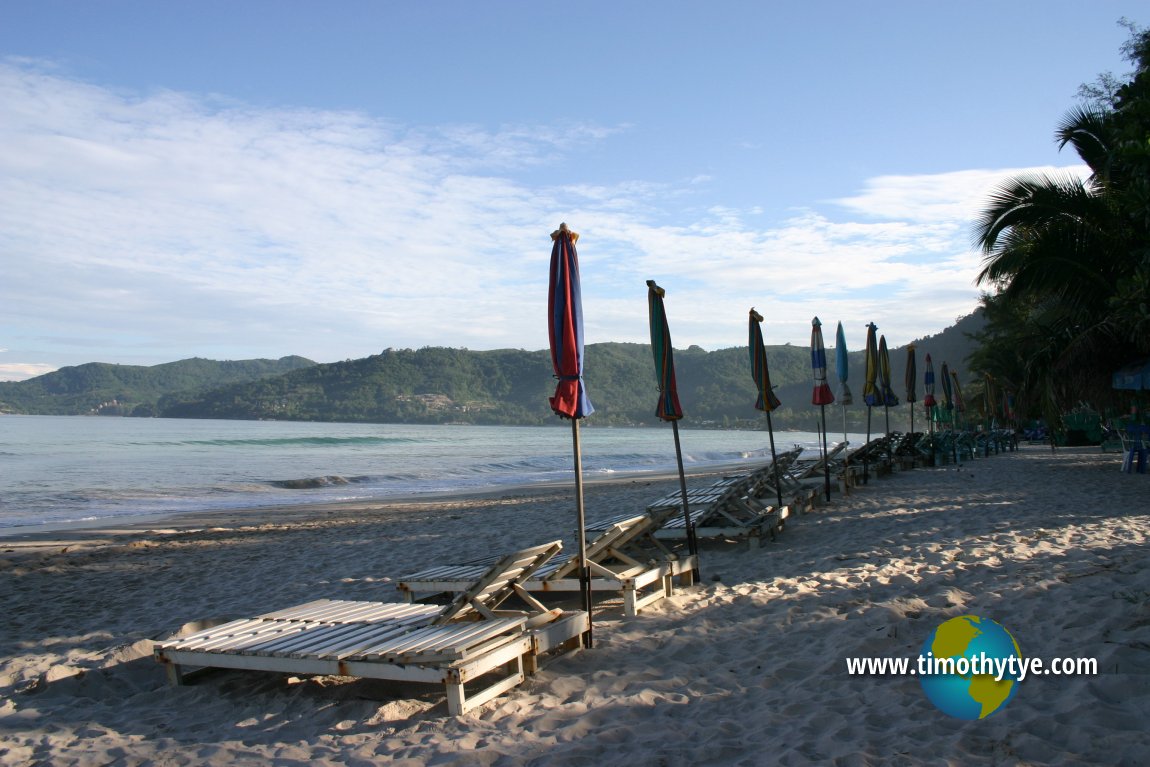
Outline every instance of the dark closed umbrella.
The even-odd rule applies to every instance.
[[[952,386],[950,373],[948,364],[944,361],[940,370],[943,400],[941,406],[945,412],[945,416],[950,425],[950,430],[955,431],[955,423],[953,410],[954,406],[952,400]],[[957,444],[952,434],[951,442],[953,447],[952,453],[954,462],[958,463]]]
[[[657,417],[672,424],[680,482],[680,486],[689,553],[697,558],[698,549],[694,526],[691,521],[679,433],[677,424],[684,414],[678,399],[672,345],[664,304],[665,291],[652,280],[647,280],[651,342],[660,396],[656,411]],[[696,566],[695,581],[699,581],[699,574]]]
[[[916,350],[914,344],[907,345],[907,358],[905,374],[905,383],[906,393],[905,400],[910,406],[910,433],[914,435],[914,404],[917,399],[917,373]]]
[[[893,458],[890,436],[891,434],[889,416],[889,407],[898,405],[899,401],[892,388],[891,371],[888,348],[884,336],[880,336],[879,343],[879,386],[883,400],[887,441],[888,465],[892,462]]]
[[[584,610],[591,616],[591,586],[589,565],[587,560],[580,443],[578,422],[595,410],[586,394],[583,378],[584,335],[578,258],[575,246],[578,236],[563,223],[551,236],[553,246],[551,255],[548,303],[548,328],[554,374],[558,381],[554,396],[549,399],[552,410],[561,417],[571,419],[574,460],[577,524],[581,588]],[[591,623],[584,642],[588,648],[592,645]]]
[[[749,313],[749,347],[752,376],[755,382],[757,391],[756,409],[765,411],[767,419],[778,504],[779,509],[783,507],[779,470],[771,420],[771,412],[782,404],[775,395],[770,381],[768,363],[760,325],[764,318],[752,308]]]
[[[924,397],[923,404],[928,420],[929,431],[933,432],[934,415],[933,411],[937,403],[935,396],[935,375],[931,356],[928,352],[925,357],[924,364]]]
[[[867,431],[866,444],[870,443],[872,408],[884,402],[881,391],[877,386],[879,371],[879,364],[877,340],[876,336],[877,326],[873,323],[868,323],[864,355],[866,367],[863,395],[864,402],[867,407]],[[869,449],[864,449],[864,465],[863,478],[864,484],[869,483]]]
[[[812,367],[814,383],[812,397],[812,404],[819,405],[821,414],[822,448],[825,482],[825,491],[826,501],[830,501],[831,495],[826,430],[825,406],[834,402],[834,397],[827,382],[827,361],[820,321],[817,316],[812,319],[811,348]]]

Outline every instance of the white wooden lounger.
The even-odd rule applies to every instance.
[[[336,675],[445,685],[449,713],[456,716],[484,703],[523,682],[547,653],[564,654],[578,650],[589,624],[586,612],[549,610],[523,589],[521,584],[562,548],[559,540],[507,555],[485,570],[448,606],[319,599],[310,603],[220,625],[180,638],[155,643],[153,656],[167,667],[172,684],[181,684],[185,666],[256,670],[300,674]],[[528,610],[512,612],[496,609],[514,593],[526,602]],[[466,684],[484,678],[482,689],[469,693]]]
[[[628,548],[639,538],[648,535],[658,523],[649,514],[619,518],[588,542],[586,551],[591,574],[591,592],[621,593],[624,601],[624,614],[635,617],[642,608],[674,594],[675,584],[686,586],[692,585],[697,562],[694,556],[679,556],[663,548],[656,559]],[[401,578],[396,587],[411,600],[437,593],[456,593],[466,588],[473,578],[491,562],[488,558],[464,564],[436,566]],[[574,554],[564,560],[553,560],[539,568],[523,585],[529,592],[579,592],[581,587],[579,576],[579,555]]]

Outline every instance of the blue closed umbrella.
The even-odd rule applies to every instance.
[[[846,406],[853,404],[853,398],[848,384],[849,372],[848,353],[842,321],[837,324],[836,339],[836,371],[839,384],[837,399],[842,408],[843,428],[843,442],[847,445],[847,421]]]

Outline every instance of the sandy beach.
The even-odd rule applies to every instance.
[[[258,672],[222,672],[174,689],[151,657],[151,642],[198,620],[252,615],[321,598],[399,601],[395,580],[428,564],[461,561],[563,536],[571,545],[575,506],[571,487],[525,489],[465,497],[183,516],[130,526],[0,538],[0,600],[6,625],[0,637],[0,762],[6,765],[59,764],[141,765],[358,764],[612,765],[915,764],[991,765],[1145,764],[1150,755],[1150,569],[1145,563],[1150,497],[1150,477],[1119,472],[1120,456],[1090,448],[1020,450],[951,466],[894,472],[791,520],[778,538],[757,551],[729,542],[707,542],[701,551],[703,582],[628,619],[610,599],[595,613],[595,648],[559,660],[512,691],[462,717],[447,717],[441,690],[408,697],[382,683],[331,677],[306,679]],[[957,720],[935,709],[913,677],[847,674],[847,657],[913,657],[939,622],[966,613],[993,619],[1010,630],[1026,657],[1097,659],[1098,675],[1030,676],[1006,707],[980,722]],[[669,479],[591,483],[585,488],[588,519],[635,511],[678,486]]]

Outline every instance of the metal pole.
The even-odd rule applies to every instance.
[[[693,569],[693,576],[696,583],[700,582],[701,578],[698,562],[698,548],[695,527],[691,520],[690,516],[687,490],[677,420],[672,420],[673,431],[679,474],[683,513],[685,519],[689,554],[694,557],[695,565]]]
[[[775,482],[778,504],[778,508],[782,510],[783,504],[781,490],[781,480],[775,447],[770,411],[766,411],[772,458],[772,464],[774,471]]]
[[[831,492],[830,475],[827,442],[827,434],[825,410],[825,405],[820,405],[822,420],[822,445],[825,481],[825,493],[826,499],[829,503],[831,499]]]
[[[588,629],[584,638],[584,646],[590,649],[593,645],[592,612],[592,599],[590,569],[587,558],[583,490],[582,483],[581,451],[578,425],[579,419],[571,418],[572,426],[577,516],[578,529],[577,533],[579,552],[580,574],[580,589],[582,596],[583,608],[588,616]]]

